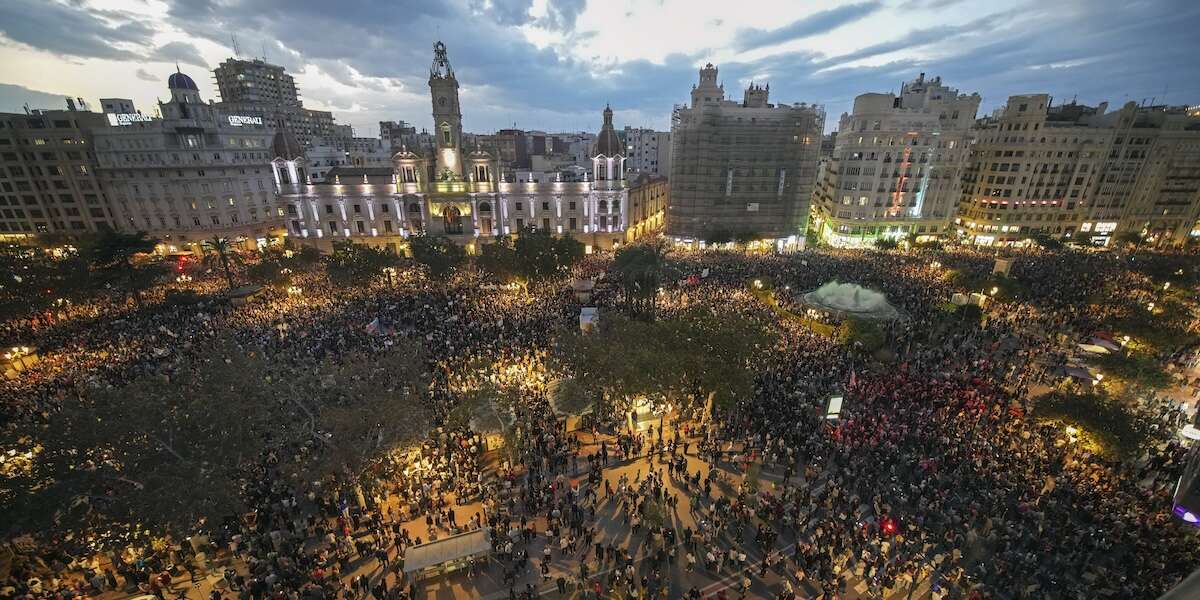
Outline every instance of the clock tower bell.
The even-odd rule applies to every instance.
[[[434,57],[430,72],[429,83],[432,101],[432,111],[436,144],[436,163],[434,180],[461,180],[463,176],[461,148],[462,137],[461,112],[459,103],[458,84],[448,59],[445,44],[439,41],[434,44]]]

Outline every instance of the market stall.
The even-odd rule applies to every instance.
[[[491,547],[486,530],[481,529],[460,534],[412,547],[407,552],[404,563],[404,571],[406,576],[418,581],[442,576],[467,567],[472,561],[486,557]]]

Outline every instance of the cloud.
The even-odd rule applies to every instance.
[[[153,60],[165,62],[177,62],[201,67],[205,69],[209,68],[207,61],[201,56],[198,49],[190,43],[178,41],[174,41],[162,45],[155,50],[153,56]]]
[[[814,13],[794,21],[782,27],[771,30],[749,29],[738,33],[738,45],[742,51],[780,44],[821,34],[862,19],[880,10],[883,6],[877,1],[860,3],[843,5],[835,8]]]
[[[155,30],[144,22],[130,15],[113,11],[94,11],[80,6],[70,6],[51,0],[4,0],[0,5],[0,32],[8,39],[21,44],[58,55],[82,58],[104,58],[125,60],[138,57],[136,53],[121,47],[122,44],[143,46],[149,43]],[[113,18],[125,21],[117,25],[111,25]]]
[[[546,14],[541,23],[549,29],[564,31],[570,31],[574,30],[577,18],[586,7],[587,0],[546,0]]]
[[[898,5],[898,8],[905,10],[935,10],[949,7],[963,2],[965,0],[908,0]]]
[[[0,83],[0,112],[6,112],[19,113],[23,112],[26,105],[31,109],[66,109],[65,94],[56,94],[28,88],[18,85]]]
[[[469,0],[468,7],[473,11],[488,16],[501,25],[523,25],[531,20],[530,11],[534,0]]]
[[[141,67],[136,70],[135,76],[139,79],[146,81],[155,82],[161,81],[161,78],[150,73]]]

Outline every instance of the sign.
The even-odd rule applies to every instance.
[[[108,113],[107,116],[110,126],[127,126],[137,122],[149,122],[153,119],[149,116],[138,113]]]
[[[825,418],[828,419],[836,419],[840,417],[844,397],[840,395],[834,395],[829,398]]]
[[[263,123],[262,117],[254,116],[249,116],[229,115],[227,117],[229,125],[236,127],[240,127],[244,125],[262,125]]]

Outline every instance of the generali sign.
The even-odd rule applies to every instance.
[[[261,117],[255,116],[249,116],[229,115],[227,117],[229,125],[236,127],[240,127],[244,125],[262,125],[263,121]]]

